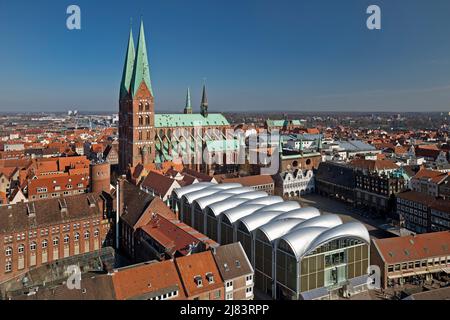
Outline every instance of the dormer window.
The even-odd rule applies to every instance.
[[[211,272],[207,272],[209,273],[206,273],[206,278],[210,284],[214,283],[214,278],[212,273]]]
[[[196,282],[197,287],[201,287],[203,286],[202,282],[202,278],[199,274],[198,276],[195,276],[194,278],[195,284]]]
[[[241,267],[241,265],[239,260],[236,260],[235,263],[236,267],[239,268]]]

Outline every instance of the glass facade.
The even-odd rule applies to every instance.
[[[211,211],[208,208],[208,213],[206,216],[206,235],[211,239],[215,241],[219,241],[218,236],[218,221],[216,217],[211,215],[209,212]]]
[[[250,233],[247,232],[246,227],[241,223],[243,222],[239,222],[239,225],[237,233],[237,241],[241,242],[241,244],[248,258],[252,261],[252,239]]]
[[[272,246],[263,232],[259,230],[256,231],[255,248],[255,274],[257,270],[261,283],[255,282],[255,286],[264,292],[270,295],[272,294],[272,261],[273,263],[272,254]]]
[[[195,204],[194,207],[194,223],[193,228],[200,232],[204,232],[204,216],[203,212],[199,206],[197,205],[199,204]]]
[[[234,231],[233,227],[226,216],[223,216],[222,219],[220,227],[221,229],[221,235],[220,244],[222,245],[229,244],[233,242],[233,235]]]
[[[325,244],[302,258],[299,263],[287,242],[281,240],[278,246],[276,260],[276,268],[277,296],[281,299],[295,299],[298,293],[305,292],[323,287],[336,288],[346,284],[349,279],[361,276],[367,274],[367,270],[369,263],[369,258],[368,245],[361,241],[353,239],[338,239]],[[258,253],[256,253],[256,259],[258,259]]]

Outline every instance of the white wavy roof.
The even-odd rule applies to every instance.
[[[207,186],[211,186],[216,185],[216,184],[209,182],[201,182],[193,184],[192,184],[188,186],[180,188],[174,189],[174,193],[177,195],[178,199],[181,199],[182,196],[188,193],[200,190],[209,187]]]
[[[267,193],[260,191],[255,191],[251,192],[247,192],[239,195],[235,195],[222,201],[216,202],[208,206],[210,210],[215,216],[219,216],[224,211],[238,206],[250,200],[253,200],[258,198],[267,197]]]
[[[231,183],[227,184],[215,184],[211,186],[207,186],[207,187],[197,191],[189,192],[184,194],[184,196],[189,204],[190,204],[197,199],[211,195],[220,192],[224,190],[230,189],[238,187],[242,187],[242,185],[235,183]]]
[[[217,202],[221,201],[236,195],[237,194],[241,193],[245,193],[253,190],[252,188],[248,187],[236,187],[238,188],[234,188],[228,189],[222,192],[217,192],[208,196],[199,198],[195,200],[201,209],[203,210],[205,207]]]
[[[339,238],[356,238],[368,244],[370,243],[370,237],[368,231],[362,223],[356,221],[343,224],[340,224],[330,228],[321,226],[309,226],[297,229],[282,237],[281,239],[288,243],[298,260],[300,260],[305,255],[313,251],[317,248],[326,243]]]
[[[363,224],[359,222],[342,223],[341,217],[334,215],[321,215],[319,209],[312,207],[301,208],[297,201],[284,201],[280,196],[270,196],[264,191],[255,191],[251,188],[235,183],[216,184],[210,183],[198,183],[196,184],[174,190],[179,198],[184,196],[189,203],[197,202],[204,213],[209,212],[216,216],[225,215],[232,224],[240,222],[251,232],[259,230],[265,234],[269,241],[285,241],[291,248],[298,259],[312,251],[323,244],[336,239],[345,237],[358,239],[370,244],[369,233]]]

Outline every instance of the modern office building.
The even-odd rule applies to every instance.
[[[358,222],[343,223],[337,215],[321,215],[318,209],[311,207],[303,208],[295,201],[284,201],[281,197],[271,196],[264,192],[251,190],[238,184],[223,184],[200,183],[174,190],[171,197],[171,204],[174,210],[179,211],[180,219],[222,245],[236,242],[240,242],[251,263],[255,273],[255,288],[275,299],[329,299],[340,295],[347,296],[366,289],[370,239],[368,232],[364,225]]]

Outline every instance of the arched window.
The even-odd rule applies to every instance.
[[[142,103],[139,103],[139,112],[142,112],[143,111],[143,107]]]
[[[143,120],[142,116],[139,116],[139,125],[142,125],[143,124]]]
[[[149,140],[151,139],[151,135],[150,131],[147,131],[146,134],[146,139]]]
[[[97,228],[94,232],[94,236],[96,239],[99,235],[99,231]]]
[[[12,247],[7,247],[5,251],[5,255],[7,256],[11,256],[13,251]]]
[[[53,244],[54,246],[58,246],[59,242],[59,238],[57,237],[56,236],[53,240]]]
[[[142,131],[139,131],[138,134],[138,140],[142,140]]]
[[[6,261],[5,268],[5,272],[11,272],[12,270],[12,264],[9,260],[7,263]]]
[[[70,239],[69,235],[66,234],[64,237],[64,243],[67,244],[69,243],[69,239]]]
[[[90,235],[89,231],[85,231],[84,234],[84,239],[89,239]]]
[[[25,248],[24,244],[20,244],[18,247],[18,253],[20,254],[24,252],[24,246]]]
[[[36,242],[33,241],[30,245],[30,251],[35,251],[36,249]]]
[[[148,111],[149,111],[149,104],[147,101],[145,104],[145,110]]]
[[[75,241],[78,241],[80,237],[80,234],[77,232],[75,235]]]
[[[45,249],[46,249],[48,245],[48,242],[45,238],[42,242],[42,248]]]
[[[148,115],[147,115],[145,119],[145,124],[148,125],[150,124],[150,119]]]

